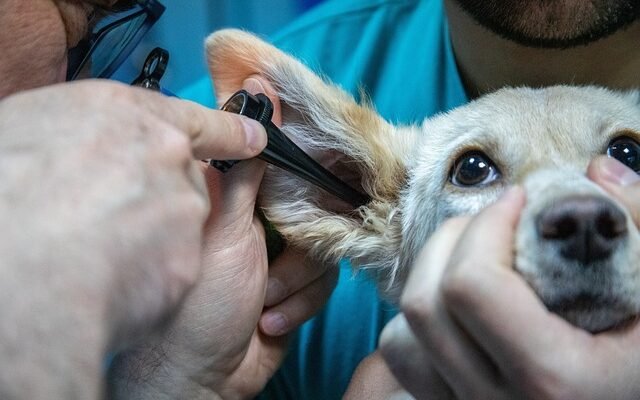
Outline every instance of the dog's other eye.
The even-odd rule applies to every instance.
[[[457,159],[454,163],[450,175],[450,182],[457,186],[468,186],[485,185],[491,183],[500,177],[500,173],[490,158],[481,152],[477,151],[473,151],[464,154]]]
[[[621,136],[612,140],[607,149],[607,155],[614,158],[633,170],[640,175],[640,144],[629,137],[625,136]]]

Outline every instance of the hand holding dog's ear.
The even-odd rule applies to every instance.
[[[255,121],[113,82],[89,80],[28,91],[3,99],[0,103],[0,175],[0,220],[5,234],[1,247],[0,311],[11,330],[0,329],[0,341],[5,348],[30,349],[15,359],[6,356],[0,387],[24,387],[32,392],[18,397],[89,398],[100,389],[104,352],[117,351],[158,328],[175,309],[201,273],[202,230],[210,205],[197,157],[251,157],[261,151],[267,140],[263,129]],[[63,387],[65,395],[50,386]]]
[[[619,201],[624,205],[631,215],[636,225],[640,227],[640,175],[613,158],[604,156],[600,156],[592,161],[588,169],[588,176],[610,193]]]
[[[289,248],[268,267],[264,230],[255,212],[255,203],[266,164],[258,159],[240,163],[224,174],[208,167],[205,172],[213,209],[205,227],[203,263],[203,274],[189,295],[166,333],[157,340],[150,341],[136,351],[123,354],[116,361],[112,371],[115,396],[131,396],[131,392],[143,398],[152,398],[160,394],[178,397],[216,394],[224,398],[246,398],[255,395],[279,367],[284,355],[286,340],[285,334],[313,315],[325,301],[333,288],[335,280],[327,270],[308,263],[303,254]],[[242,88],[254,93],[262,92],[270,96],[275,106],[274,122],[279,123],[278,100],[258,76],[246,79]],[[146,360],[155,360],[159,368],[138,368]]]

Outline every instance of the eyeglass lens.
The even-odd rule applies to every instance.
[[[116,26],[103,35],[91,55],[90,61],[84,65],[79,75],[81,77],[98,77],[102,76],[106,69],[110,67],[113,63],[121,54],[125,47],[129,45],[137,34],[141,34],[141,28],[144,24],[147,18],[146,13],[141,13],[124,23]]]

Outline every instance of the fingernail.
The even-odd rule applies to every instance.
[[[267,143],[267,138],[265,130],[259,122],[252,120],[248,118],[242,117],[242,121],[244,128],[246,139],[246,143],[250,150],[254,153],[258,153],[264,149]]]
[[[265,306],[269,307],[275,304],[285,297],[286,294],[285,289],[281,282],[277,279],[273,278],[269,278],[268,280],[266,293],[265,298]]]
[[[263,332],[267,334],[273,336],[277,336],[285,334],[287,332],[288,322],[285,316],[281,313],[274,313],[272,314],[268,314],[263,317],[261,323]]]
[[[608,157],[602,157],[598,162],[597,166],[600,170],[602,178],[612,183],[622,186],[628,186],[640,182],[640,176],[635,172],[614,158]]]

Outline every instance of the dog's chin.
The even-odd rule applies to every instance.
[[[622,328],[637,320],[640,312],[624,302],[613,298],[604,298],[597,296],[586,294],[582,294],[571,298],[566,298],[547,304],[547,308],[551,311],[559,315],[572,324],[593,333]]]

